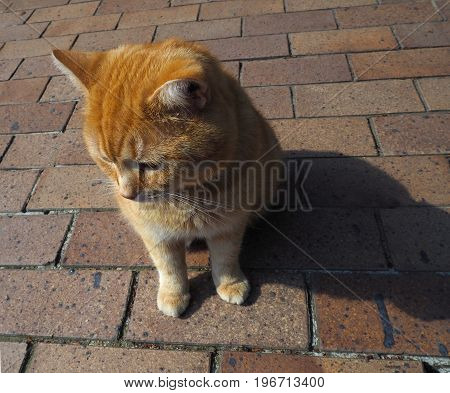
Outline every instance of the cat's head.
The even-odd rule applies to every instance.
[[[85,97],[85,117],[83,134],[89,152],[98,165],[117,185],[118,191],[123,197],[136,200],[140,192],[156,191],[167,186],[178,169],[179,163],[189,161],[194,162],[211,159],[226,158],[229,138],[224,137],[226,132],[232,133],[232,115],[226,101],[225,77],[217,61],[204,49],[197,45],[177,40],[170,40],[157,44],[127,45],[105,52],[83,52],[55,50],[53,54],[60,68],[83,90]]]

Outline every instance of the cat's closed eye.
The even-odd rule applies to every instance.
[[[160,170],[162,167],[162,163],[143,162],[138,162],[139,170],[143,171],[147,170],[152,171]]]

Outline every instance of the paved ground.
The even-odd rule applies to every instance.
[[[448,153],[450,149],[450,10],[445,1],[295,0],[210,1],[206,0],[143,0],[121,1],[15,0],[9,10],[0,4],[0,211],[0,342],[2,371],[340,371],[449,371],[450,230]],[[305,186],[315,210],[311,213],[278,214],[270,217],[270,224],[259,223],[247,234],[241,258],[254,286],[251,297],[243,308],[226,304],[215,297],[210,277],[207,252],[200,249],[189,253],[193,301],[184,318],[174,320],[156,310],[156,277],[142,244],[118,216],[101,180],[102,176],[85,153],[80,135],[81,121],[79,95],[49,62],[50,47],[96,50],[111,48],[121,43],[157,40],[174,35],[203,41],[229,68],[273,125],[289,155],[312,158],[313,166]]]

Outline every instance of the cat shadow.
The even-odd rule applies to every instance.
[[[377,159],[372,161],[358,158],[341,156],[333,152],[314,152],[316,156],[331,157],[327,159],[301,158],[297,161],[311,166],[304,183],[304,193],[296,185],[304,204],[291,211],[284,209],[266,214],[251,223],[244,237],[240,258],[241,267],[247,273],[252,284],[252,291],[244,306],[253,306],[261,295],[261,287],[267,284],[278,284],[301,289],[306,289],[305,279],[315,299],[323,293],[332,298],[353,300],[357,297],[372,302],[374,308],[382,311],[385,303],[389,302],[408,314],[423,321],[442,320],[450,318],[448,303],[450,287],[448,276],[433,272],[450,272],[450,216],[447,212],[411,195],[407,188],[376,165]],[[183,318],[190,318],[210,296],[217,296],[209,272],[203,272],[190,279],[193,299]],[[312,156],[312,152],[289,152],[306,157]],[[419,174],[411,173],[411,176],[432,176],[426,173]],[[308,211],[308,199],[313,210]],[[257,271],[257,280],[252,276]],[[343,287],[342,282],[352,290]]]

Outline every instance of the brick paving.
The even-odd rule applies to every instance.
[[[311,0],[101,0],[97,1],[53,0],[12,0],[9,8],[0,5],[0,345],[2,372],[96,371],[181,372],[416,372],[449,370],[450,177],[448,163],[450,148],[450,7],[445,1]],[[193,300],[184,317],[174,320],[158,312],[155,301],[157,276],[143,245],[120,215],[99,171],[86,153],[81,136],[82,115],[80,95],[52,64],[49,54],[53,45],[61,49],[104,50],[124,43],[157,41],[174,35],[203,42],[240,82],[263,115],[271,122],[288,157],[313,160],[305,187],[314,211],[273,214],[251,226],[245,237],[240,259],[252,283],[252,293],[243,308],[224,303],[214,294],[207,251],[202,244],[193,245],[187,254]]]

